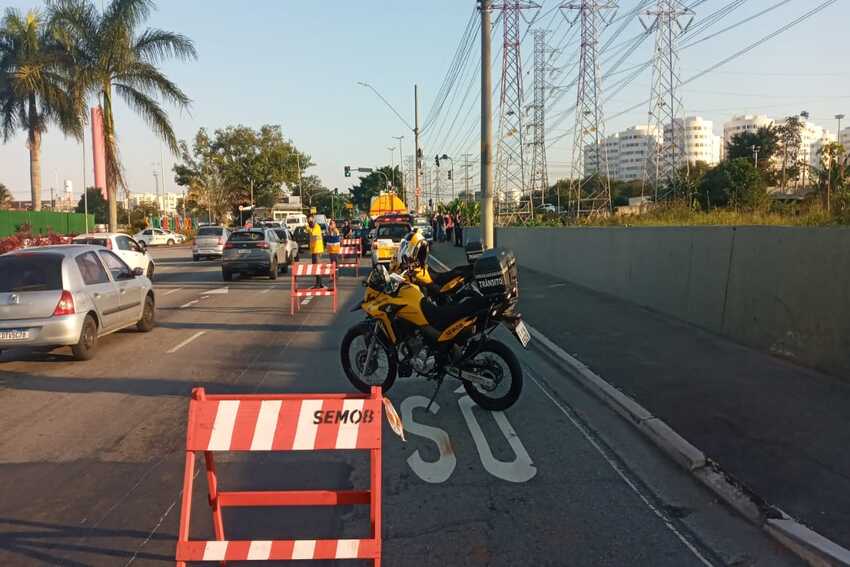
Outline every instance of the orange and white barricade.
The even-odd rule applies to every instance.
[[[373,561],[375,567],[381,564],[382,420],[383,398],[379,387],[372,387],[371,395],[325,394],[283,395],[207,395],[202,387],[193,390],[189,410],[184,480],[176,555],[177,567],[185,567],[186,562],[263,560],[267,561],[357,559]],[[223,491],[219,489],[214,459],[215,452],[276,451],[315,451],[320,450],[369,450],[371,458],[370,490]],[[227,540],[222,518],[222,508],[234,507],[338,506],[345,505],[370,505],[371,537],[359,539],[282,540]],[[204,452],[215,541],[189,541],[192,497],[196,452]],[[388,405],[389,416],[395,415]]]
[[[359,277],[359,267],[361,255],[361,240],[359,239],[343,239],[340,254],[340,260],[336,268],[354,268],[355,272],[355,277]]]
[[[292,264],[291,271],[291,315],[294,315],[295,311],[300,309],[299,297],[332,296],[333,311],[336,312],[337,302],[337,283],[336,264],[332,263],[320,263],[314,264],[300,263]],[[331,288],[303,287],[298,289],[297,282],[298,278],[309,277],[314,278],[318,276],[326,276],[330,278]]]

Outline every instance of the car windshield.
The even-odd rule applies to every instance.
[[[402,240],[410,231],[410,226],[405,224],[386,224],[378,227],[377,232],[377,239],[391,239],[394,241]]]
[[[0,292],[16,292],[62,290],[62,279],[61,268],[63,259],[63,255],[46,253],[26,254],[0,255]]]
[[[197,237],[208,236],[221,236],[223,233],[223,227],[202,227],[198,230]]]
[[[242,242],[259,241],[264,240],[264,231],[242,231],[233,233],[230,238],[231,241],[244,241]]]

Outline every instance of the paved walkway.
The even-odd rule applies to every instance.
[[[641,403],[764,499],[841,545],[850,549],[850,382],[795,365],[654,312],[541,273],[520,268],[520,308],[528,322],[599,375]],[[452,266],[465,261],[462,249],[440,244],[434,247],[434,257]]]

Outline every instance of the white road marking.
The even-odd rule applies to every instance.
[[[214,294],[225,294],[229,293],[229,287],[224,287],[204,292],[209,295]]]
[[[182,290],[184,288],[175,288],[163,293],[162,295],[169,295],[178,291]]]
[[[198,298],[194,300],[192,300],[184,304],[179,307],[181,309],[187,308],[199,302]]]
[[[564,287],[568,284],[564,283],[554,283],[556,284],[551,284],[546,287],[550,288],[555,288]]]
[[[401,413],[405,431],[430,440],[437,446],[439,453],[438,461],[426,462],[422,458],[418,449],[407,459],[408,465],[419,478],[427,483],[436,484],[442,483],[449,479],[456,467],[457,460],[448,434],[442,429],[414,422],[412,411],[416,408],[426,408],[430,400],[423,396],[412,396],[405,399],[401,404]],[[439,410],[439,405],[435,402],[431,405],[430,412],[435,415]]]
[[[309,296],[302,300],[301,305],[305,305],[309,304],[312,300],[312,296]]]
[[[490,412],[517,457],[512,462],[502,461],[495,458],[481,427],[472,410],[475,404],[469,396],[464,396],[458,399],[458,404],[475,443],[482,465],[492,475],[503,480],[516,483],[526,482],[536,475],[537,470],[525,448],[504,413],[499,411]]]
[[[260,292],[260,294],[266,294],[270,292],[274,288],[267,288]]]
[[[607,453],[599,444],[585,425],[575,418],[572,411],[566,408],[544,388],[534,375],[525,367],[526,374],[544,394],[569,420],[589,443],[602,457],[618,475],[646,505],[685,546],[706,566],[713,567],[713,563],[703,556],[700,552],[668,519],[642,492],[632,481],[617,461],[610,457]]]
[[[171,354],[195,340],[206,333],[206,331],[198,331],[196,333],[167,351],[167,354]]]

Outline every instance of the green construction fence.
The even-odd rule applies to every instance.
[[[45,211],[0,211],[0,237],[10,236],[22,229],[25,225],[29,225],[32,233],[36,235],[47,234],[52,230],[56,234],[68,235],[85,233],[86,227],[85,215],[81,213],[64,213]],[[88,225],[89,231],[93,230],[95,223],[93,214],[89,214]]]

